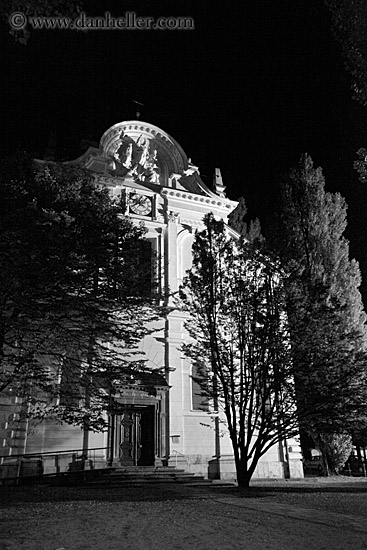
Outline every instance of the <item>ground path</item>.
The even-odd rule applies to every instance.
[[[307,482],[256,482],[247,496],[240,498],[234,488],[214,487],[187,487],[174,484],[125,489],[43,488],[0,488],[0,511],[1,531],[0,550],[238,550],[349,550],[367,550],[367,482],[345,480],[340,483],[311,480]]]

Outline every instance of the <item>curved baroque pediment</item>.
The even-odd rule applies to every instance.
[[[109,171],[116,176],[133,176],[135,180],[145,183],[156,183],[166,187],[170,174],[183,174],[188,168],[188,160],[181,146],[170,136],[154,125],[137,121],[128,121],[115,124],[104,133],[100,141],[100,149],[106,157],[110,160]]]
[[[97,174],[100,181],[104,180],[108,187],[117,187],[123,185],[144,189],[163,195],[166,189],[175,190],[176,195],[169,195],[166,199],[185,199],[212,205],[224,209],[224,216],[228,209],[232,211],[236,204],[227,198],[224,192],[225,188],[223,184],[219,169],[217,169],[213,189],[209,189],[200,176],[199,168],[193,164],[177,141],[157,126],[138,120],[118,122],[104,132],[97,147],[92,145],[78,158],[65,164],[81,165]]]

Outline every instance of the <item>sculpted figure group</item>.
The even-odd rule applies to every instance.
[[[113,159],[110,166],[110,170],[117,175],[132,175],[137,181],[155,183],[160,183],[160,173],[157,156],[157,150],[151,144],[149,140],[141,135],[136,142],[131,138],[127,136],[120,136],[121,144],[114,154]]]

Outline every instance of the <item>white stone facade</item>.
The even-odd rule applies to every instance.
[[[219,169],[215,172],[214,191],[209,189],[201,180],[198,168],[192,164],[178,143],[165,132],[151,124],[136,120],[116,124],[103,134],[98,148],[91,147],[79,158],[67,164],[81,165],[96,174],[96,181],[107,186],[113,194],[125,198],[128,214],[138,223],[143,221],[148,230],[147,237],[156,253],[160,291],[171,294],[178,289],[187,269],[191,267],[191,247],[196,229],[201,226],[204,215],[210,212],[227,222],[228,216],[238,203],[226,199]],[[180,348],[186,337],[183,326],[184,316],[179,310],[173,310],[140,345],[151,365],[164,368],[169,389],[158,391],[155,398],[140,395],[137,401],[131,388],[122,389],[117,399],[122,408],[110,429],[115,434],[90,434],[89,446],[102,449],[93,453],[96,461],[104,462],[109,457],[110,463],[117,464],[121,457],[120,445],[130,437],[123,425],[139,426],[141,439],[144,435],[155,448],[153,455],[145,454],[146,462],[169,464],[213,478],[235,479],[235,469],[229,437],[215,437],[215,413],[193,409],[191,367]],[[303,477],[300,447],[296,441],[289,441],[273,447],[261,460],[253,477]],[[28,437],[26,452],[54,451],[83,448],[81,429],[45,424]],[[139,458],[135,457],[130,463],[139,464]],[[104,447],[111,447],[106,453]]]

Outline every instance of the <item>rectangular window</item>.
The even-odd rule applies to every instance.
[[[209,412],[209,399],[204,390],[201,383],[202,377],[202,373],[199,373],[197,367],[193,366],[191,368],[191,390],[192,410],[204,411]]]
[[[125,258],[125,277],[128,282],[129,280],[129,293],[133,296],[151,297],[154,293],[154,255],[152,247],[152,242],[148,240],[140,240],[134,244],[134,249],[131,253],[130,257]]]
[[[146,241],[140,241],[139,244],[140,249],[139,252],[140,256],[139,265],[141,274],[142,296],[152,296],[153,292],[153,258],[152,243],[148,240]]]
[[[80,377],[81,376],[80,369],[80,360],[69,358],[65,358],[62,367],[60,386],[60,405],[75,408],[79,407],[82,396],[82,391]]]

